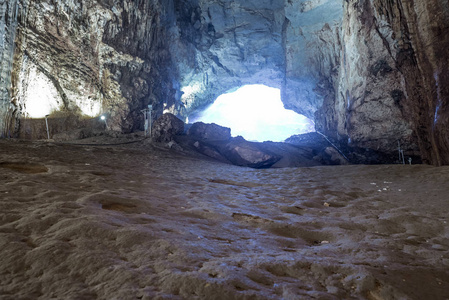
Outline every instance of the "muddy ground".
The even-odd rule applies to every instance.
[[[258,170],[228,165],[161,148],[144,141],[134,144],[107,146],[83,146],[11,140],[0,140],[0,299],[444,299],[449,299],[449,167],[437,168],[423,165],[331,166]]]

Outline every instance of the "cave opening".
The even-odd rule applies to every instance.
[[[189,117],[189,123],[199,122],[212,123],[231,128],[231,132],[232,136],[241,136],[250,141],[254,141],[261,142],[266,141],[281,142],[293,135],[301,134],[315,131],[314,126],[314,122],[308,118],[291,110],[285,109],[281,99],[281,94],[280,89],[258,84],[252,85],[245,85],[236,89],[231,90],[221,95],[208,107],[203,111]]]

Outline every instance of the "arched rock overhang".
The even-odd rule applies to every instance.
[[[342,5],[336,1],[292,1],[276,0],[274,1],[233,1],[224,3],[211,1],[198,3],[175,1],[176,21],[176,30],[172,31],[171,53],[179,76],[179,87],[178,99],[185,108],[182,112],[175,111],[175,106],[166,110],[185,116],[207,107],[221,94],[244,85],[253,84],[261,84],[281,89],[284,106],[313,119],[317,110],[321,107],[325,97],[333,93],[333,82],[339,63],[339,33],[342,16]]]

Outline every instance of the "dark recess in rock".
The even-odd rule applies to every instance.
[[[378,73],[380,76],[384,76],[388,73],[392,72],[393,70],[391,67],[385,60],[382,59],[378,61],[371,67],[370,71],[374,76],[378,76]]]
[[[404,98],[404,94],[403,91],[399,90],[396,89],[396,90],[391,91],[390,95],[398,106],[402,107],[401,102]]]

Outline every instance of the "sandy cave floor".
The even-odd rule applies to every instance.
[[[420,165],[345,166],[257,170],[227,165],[156,148],[148,143],[105,147],[58,145],[49,143],[0,140],[0,299],[356,299],[449,299],[449,167],[436,168]]]

